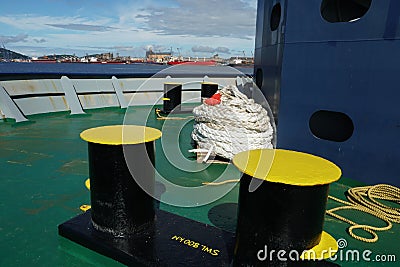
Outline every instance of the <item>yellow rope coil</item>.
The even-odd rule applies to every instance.
[[[329,198],[337,202],[344,204],[346,206],[342,206],[327,210],[326,213],[331,216],[352,225],[348,228],[349,235],[358,240],[370,243],[378,241],[378,236],[375,231],[385,231],[392,228],[392,222],[396,223],[400,223],[400,209],[398,208],[387,206],[376,200],[377,199],[393,202],[400,205],[400,189],[391,185],[381,184],[377,184],[379,185],[350,188],[347,192],[347,198],[349,202],[330,196]],[[336,214],[335,212],[341,210],[352,210],[358,210],[372,215],[386,222],[387,226],[382,227],[378,227],[367,225],[362,225]],[[371,234],[374,237],[370,238],[362,237],[354,233],[354,229],[361,229]]]

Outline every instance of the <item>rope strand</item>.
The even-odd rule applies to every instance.
[[[162,116],[161,114],[161,110],[159,109],[155,109],[155,112],[157,116],[157,120],[184,120],[192,118],[194,118],[194,116],[180,117],[170,117]]]

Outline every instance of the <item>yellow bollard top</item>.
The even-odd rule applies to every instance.
[[[153,141],[160,138],[162,134],[160,130],[154,128],[142,126],[132,125],[112,125],[110,126],[105,126],[88,129],[82,132],[79,136],[85,141],[93,143],[109,145],[131,145],[144,143]]]
[[[301,186],[309,186],[329,184],[338,180],[341,176],[341,169],[333,163],[323,158],[306,153],[280,149],[259,149],[242,152],[234,156],[233,163],[240,171],[252,177],[275,183],[280,183]]]

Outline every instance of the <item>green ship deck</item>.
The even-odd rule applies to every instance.
[[[79,133],[88,128],[106,125],[123,124],[124,110],[111,108],[87,111],[87,116],[70,116],[66,113],[59,113],[30,116],[31,123],[0,122],[0,167],[1,171],[0,218],[0,266],[122,266],[118,262],[91,251],[58,235],[56,226],[83,212],[78,208],[83,204],[90,204],[89,192],[83,184],[88,177],[87,143],[79,138]],[[390,231],[378,232],[379,241],[370,244],[355,240],[347,234],[346,229],[349,225],[326,215],[324,229],[337,239],[344,238],[347,242],[347,246],[341,250],[335,263],[342,266],[398,266],[398,262],[377,262],[380,255],[386,256],[393,255],[400,261],[400,253],[398,244],[400,244],[399,225],[395,223]],[[161,204],[160,209],[229,231],[234,233],[236,224],[238,184],[222,198],[204,206],[185,208]],[[202,182],[209,182],[224,171],[227,165],[213,164],[204,171],[192,174],[179,170],[163,156],[160,139],[156,144],[156,167],[170,182],[189,187],[201,186]],[[176,128],[180,150],[194,168],[199,165],[188,151],[191,147],[190,136],[193,122],[186,120],[168,121],[169,130]],[[330,186],[330,195],[344,199],[344,193],[349,187],[362,185],[348,178],[342,178]],[[360,223],[383,226],[383,222],[373,217],[360,212],[345,211],[341,214]],[[146,115],[147,108],[134,107],[135,116],[129,121],[140,123],[140,118]],[[161,129],[165,121],[157,120],[155,116],[151,116],[147,121],[147,126]],[[239,179],[239,172],[231,171],[223,174],[225,179]],[[363,261],[362,254],[366,249],[371,251],[370,262]],[[355,250],[360,252],[359,262],[346,251]],[[328,208],[339,205],[329,199]],[[177,144],[168,142],[172,147]],[[167,134],[161,138],[170,138]],[[180,127],[182,131],[178,134]]]

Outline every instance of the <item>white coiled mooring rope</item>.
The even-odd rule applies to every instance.
[[[221,103],[214,105],[209,105],[205,103],[195,108],[193,112],[195,119],[194,129],[192,133],[193,140],[197,142],[199,149],[211,151],[213,155],[217,155],[227,159],[232,159],[234,155],[240,152],[253,149],[272,148],[273,130],[267,111],[260,105],[256,103],[238,90],[236,86],[230,85],[221,89],[217,93],[221,94]]]

